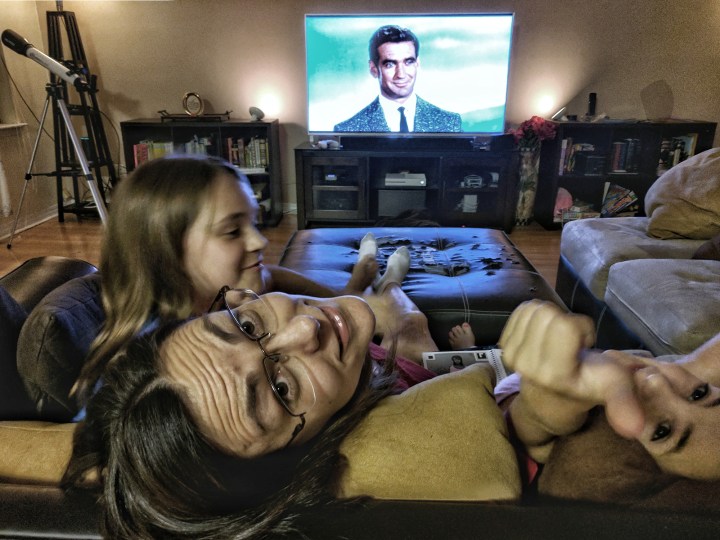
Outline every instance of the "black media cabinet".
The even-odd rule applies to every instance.
[[[498,142],[479,147],[467,139],[415,139],[411,141],[391,138],[345,138],[339,149],[322,149],[308,142],[295,148],[297,188],[298,228],[338,226],[369,226],[384,218],[394,217],[406,210],[424,209],[431,218],[444,226],[464,226],[497,228],[509,232],[513,227],[518,191],[518,153],[505,137],[499,137]],[[424,186],[421,179],[424,174]]]

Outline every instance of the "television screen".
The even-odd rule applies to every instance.
[[[305,15],[308,106],[308,130],[310,134],[376,134],[398,132],[425,134],[467,133],[471,135],[503,133],[504,129],[513,18],[513,14],[421,14],[417,15]],[[372,51],[378,51],[374,59],[370,57]]]

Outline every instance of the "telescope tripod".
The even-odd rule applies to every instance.
[[[58,220],[64,222],[64,212],[98,215],[105,224],[107,214],[103,184],[103,167],[110,182],[114,186],[117,180],[114,164],[109,150],[96,97],[97,89],[97,77],[90,74],[74,12],[61,10],[62,2],[58,2],[59,11],[49,11],[46,15],[48,30],[49,56],[65,65],[74,72],[83,76],[87,82],[87,87],[77,90],[80,104],[70,104],[67,83],[51,72],[50,83],[46,86],[47,94],[29,165],[25,177],[25,182],[7,248],[11,248],[27,187],[33,176],[56,177]],[[55,157],[55,171],[48,173],[31,173],[51,101],[53,113],[53,130]],[[78,176],[85,176],[94,202],[92,206],[83,204],[80,198]],[[63,177],[72,177],[74,202],[65,206],[63,194]],[[72,122],[72,116],[83,116],[86,137],[79,138]],[[70,58],[64,58],[62,28],[66,32]],[[90,167],[96,172],[94,177]]]
[[[54,171],[50,173],[40,173],[33,175],[32,171],[49,106],[52,99],[54,108],[58,111],[66,129],[66,134],[71,143],[81,170],[86,179],[99,215],[104,224],[107,219],[107,211],[100,189],[93,176],[80,140],[73,126],[68,108],[63,98],[59,95],[60,85],[56,83],[50,83],[46,85],[47,95],[43,109],[29,164],[25,176],[25,181],[7,248],[11,249],[19,218],[28,185],[33,176],[59,176],[60,171]],[[55,122],[56,142],[60,126]],[[58,193],[58,204],[62,205],[61,193]],[[77,177],[77,171],[73,171],[73,179]],[[57,182],[61,182],[60,177]]]

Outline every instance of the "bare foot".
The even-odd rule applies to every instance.
[[[453,327],[449,333],[449,341],[450,345],[453,350],[461,350],[470,348],[476,346],[475,337],[469,323],[465,322],[461,325],[457,325]]]
[[[404,279],[409,269],[410,263],[410,254],[407,246],[401,246],[389,257],[385,273],[373,282],[373,288],[380,294],[389,283],[395,283],[400,285]]]
[[[375,255],[366,255],[357,262],[353,268],[351,276],[343,291],[345,294],[360,295],[373,283],[377,276],[379,268]]]

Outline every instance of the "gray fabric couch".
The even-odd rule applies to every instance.
[[[661,239],[648,235],[649,217],[625,217],[608,219],[594,218],[567,223],[562,231],[560,257],[556,290],[571,311],[587,314],[596,321],[599,348],[646,348],[656,355],[681,354],[692,351],[720,331],[720,261],[692,259],[693,255],[707,240],[682,238]]]

